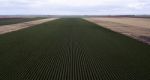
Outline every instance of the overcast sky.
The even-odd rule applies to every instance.
[[[105,15],[122,14],[150,14],[150,0],[0,0],[0,15],[11,15],[30,14],[34,14],[38,15],[39,14],[43,14],[64,15],[100,15]]]

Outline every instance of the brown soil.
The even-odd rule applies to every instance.
[[[126,35],[132,38],[136,39],[145,43],[146,43],[150,44],[150,21],[149,23],[150,19],[146,19],[142,18],[143,19],[139,18],[84,18],[89,21],[97,24],[102,26],[103,27],[107,28],[113,31],[118,32],[122,34]]]
[[[0,26],[0,34],[4,34],[10,32],[15,31],[26,28],[31,27],[36,25],[41,24],[45,22],[47,22],[55,19],[56,18],[52,18],[48,19],[44,19],[31,21],[27,22],[19,23],[15,24],[7,25]]]

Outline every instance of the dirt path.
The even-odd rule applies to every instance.
[[[45,22],[52,21],[50,20],[55,20],[55,18],[50,18],[48,19],[44,19],[31,21],[27,22],[19,23],[15,24],[7,25],[0,26],[0,34],[4,34],[10,32],[15,31],[26,28],[31,27],[36,25],[41,24]]]
[[[145,19],[141,18],[143,19],[133,18],[134,19],[130,18],[84,18],[87,20],[91,22],[93,22],[104,27],[116,32],[118,32],[122,34],[126,35],[132,38],[136,39],[145,43],[146,43],[150,44],[150,25],[149,25],[150,23],[147,21],[150,21],[150,19]]]

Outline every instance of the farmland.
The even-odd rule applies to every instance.
[[[20,23],[12,24],[0,26],[0,34],[4,34],[15,31],[26,28],[30,27],[44,23],[52,20],[55,20],[57,18],[47,18],[45,19],[41,19],[29,21]]]
[[[31,27],[17,31],[0,35],[0,80],[149,80],[150,78],[150,46],[146,44],[118,33],[112,31],[96,24],[87,21],[79,18],[63,18],[41,24]]]
[[[41,18],[0,18],[0,26],[3,25],[14,24],[23,22],[35,20],[39,19],[43,19]]]
[[[149,24],[150,20],[149,18],[145,18],[131,17],[93,17],[91,18],[84,18],[87,20],[94,23],[99,25],[103,27],[111,30],[122,34],[127,36],[138,40],[148,44],[150,45],[150,22]]]

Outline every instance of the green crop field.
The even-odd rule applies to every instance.
[[[130,38],[101,27],[93,23],[91,23],[82,19],[74,18],[63,18],[59,19],[32,27],[14,32],[0,35],[0,80],[150,80],[150,46]]]
[[[41,18],[0,18],[0,25],[5,25],[19,23],[29,21],[40,19],[43,19]]]

